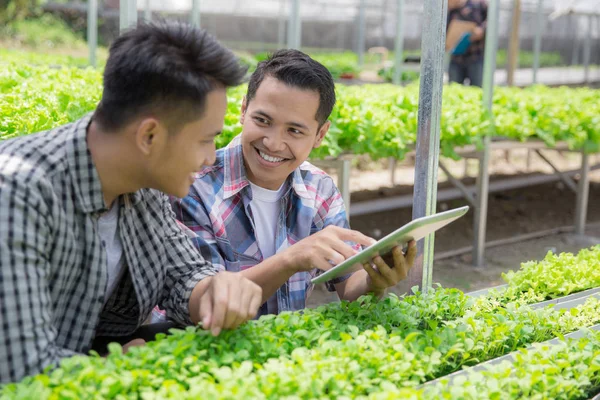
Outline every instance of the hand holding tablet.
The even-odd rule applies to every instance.
[[[443,227],[466,214],[469,208],[467,205],[459,208],[416,219],[408,223],[385,237],[318,276],[312,279],[312,283],[319,283],[327,281],[350,272],[355,272],[357,269],[362,268],[362,264],[369,262],[378,255],[384,255],[392,250],[395,246],[403,246],[412,240],[417,241]]]

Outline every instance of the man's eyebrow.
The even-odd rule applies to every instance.
[[[287,123],[288,125],[304,129],[308,130],[309,128],[305,125],[301,123],[292,121],[291,121]]]
[[[214,136],[215,137],[216,137],[222,134],[222,131],[218,131],[212,135]]]
[[[256,110],[258,111],[253,112],[253,114],[262,116],[270,120],[272,120],[272,117],[268,114],[265,112],[261,110]]]

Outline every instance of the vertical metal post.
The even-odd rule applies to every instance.
[[[519,36],[521,13],[521,0],[513,0],[513,6],[511,24],[511,28],[509,38],[509,44],[507,58],[507,86],[513,86],[514,82],[515,72],[518,67],[519,49]]]
[[[391,186],[395,186],[395,178],[397,162],[396,158],[392,157],[388,157],[388,168],[390,172],[390,180]]]
[[[393,76],[393,83],[397,85],[402,82],[402,66],[404,57],[403,56],[404,32],[404,0],[397,0],[397,14],[396,27],[395,50],[395,58]]]
[[[364,59],[366,36],[366,0],[360,0],[359,6],[358,19],[358,33],[357,44],[358,64],[361,68],[364,64]]]
[[[278,48],[283,48],[285,44],[285,25],[286,23],[285,18],[285,14],[286,4],[287,0],[279,0],[280,4],[278,16]]]
[[[447,7],[447,0],[424,0],[424,7],[421,52],[421,66],[417,138],[413,204],[413,219],[433,214],[436,210],[437,188],[437,175],[439,160],[440,130],[440,124],[444,70],[443,57],[445,50]],[[420,286],[423,291],[427,291],[431,287],[434,250],[434,235],[431,234],[417,244],[418,254],[415,264],[409,273],[408,279],[411,286]]]
[[[128,29],[133,28],[137,25],[137,0],[120,0],[120,18],[119,22],[120,28],[120,33]]]
[[[351,164],[351,159],[343,159],[339,160],[338,175],[338,187],[342,196],[348,217],[349,219],[350,205],[350,186]]]
[[[590,62],[591,53],[592,21],[593,15],[587,16],[588,26],[584,44],[583,62],[584,64],[584,82],[587,83],[589,82]]]
[[[294,0],[297,4],[296,20],[294,32],[294,38],[295,46],[293,46],[297,49],[301,49],[302,27],[302,21],[300,5],[301,4],[299,0]]]
[[[581,168],[580,177],[578,184],[575,220],[575,233],[578,235],[584,235],[587,216],[587,212],[589,195],[589,182],[590,184],[589,176],[590,170],[589,155],[582,150]]]
[[[300,49],[301,45],[301,21],[300,4],[300,0],[292,0],[292,5],[289,19],[288,30],[288,36],[287,40],[288,44],[288,48]]]
[[[200,18],[200,0],[192,0],[192,8],[190,18],[190,23],[194,26],[199,28],[201,27]]]
[[[536,19],[536,26],[534,42],[534,50],[533,73],[532,81],[535,85],[537,82],[537,75],[539,67],[540,60],[541,46],[542,33],[544,24],[543,21],[544,17],[543,10],[543,4],[544,0],[538,0],[538,3]]]
[[[98,10],[98,4],[97,0],[89,0],[87,4],[87,37],[89,52],[89,62],[91,66],[96,67],[97,61],[96,55],[97,47],[97,40],[98,26],[97,22]]]
[[[121,33],[129,27],[128,14],[129,0],[120,0],[119,3],[119,28]]]
[[[493,123],[484,138],[484,144],[479,161],[479,172],[477,182],[477,189],[476,206],[474,212],[474,244],[473,261],[476,266],[484,266],[484,255],[486,236],[486,229],[489,189],[489,178],[488,169],[490,153],[490,140],[493,127]],[[492,105],[494,82],[494,74],[496,67],[496,58],[498,43],[498,22],[500,9],[499,4],[500,0],[490,0],[487,19],[487,28],[485,44],[483,80],[483,104],[489,115],[493,120],[492,109]]]
[[[151,22],[152,20],[152,15],[151,0],[145,0],[144,19],[147,22]]]

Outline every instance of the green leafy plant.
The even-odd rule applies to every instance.
[[[82,69],[73,67],[61,68],[52,68],[45,66],[35,67],[12,64],[9,67],[0,71],[0,87],[3,91],[0,95],[0,139],[6,139],[28,133],[36,132],[52,128],[74,121],[95,108],[101,96],[101,72],[90,68]]]
[[[600,363],[590,362],[600,351],[600,333],[580,342],[520,352],[514,373],[504,365],[493,368],[470,379],[448,386],[444,383],[419,389],[418,385],[461,369],[600,322],[600,301],[593,297],[572,310],[532,309],[519,300],[502,303],[494,296],[475,300],[454,289],[438,289],[401,297],[392,295],[381,301],[366,295],[355,302],[340,302],[298,312],[267,316],[215,337],[197,328],[174,330],[170,336],[161,335],[153,342],[123,354],[119,345],[111,344],[108,358],[78,356],[63,360],[59,368],[0,388],[0,399],[53,398],[117,398],[121,399],[198,398],[322,398],[454,398],[458,393],[470,398],[496,398],[497,388],[502,387],[514,398],[518,398],[518,387],[525,387],[528,393],[539,393],[551,399],[561,389],[561,376],[568,387],[564,393],[589,394],[600,388],[598,377]],[[538,371],[554,364],[561,367],[546,370],[554,379],[542,379]],[[591,258],[593,249],[582,251],[582,259]],[[573,379],[573,370],[582,378]],[[540,366],[528,370],[528,364]],[[564,275],[565,282],[573,277]]]
[[[15,69],[15,65],[24,66],[22,65],[37,66],[68,67],[85,67],[89,66],[89,60],[85,57],[77,57],[68,55],[50,54],[46,54],[34,52],[29,52],[20,50],[4,49],[0,49],[0,65],[5,65],[11,62],[11,67]]]
[[[586,88],[550,88],[538,86],[525,89],[511,88],[496,88],[493,100],[494,119],[482,107],[482,93],[480,89],[455,85],[444,87],[441,123],[441,153],[445,156],[457,158],[455,148],[470,144],[481,146],[485,135],[522,141],[541,140],[551,147],[563,140],[573,149],[584,149],[590,152],[600,152],[600,91]],[[334,157],[344,153],[369,156],[374,159],[392,157],[401,160],[416,144],[419,87],[414,84],[403,87],[391,85],[336,86],[338,100],[330,118],[332,125],[323,145],[311,153],[312,158]],[[0,85],[3,89],[0,99],[0,113],[2,120],[0,127],[0,139],[31,133],[77,119],[94,108],[101,90],[101,71],[88,70],[77,73],[67,67],[50,73],[45,66],[34,67],[26,63],[11,62],[0,73]],[[239,122],[239,107],[246,89],[240,86],[229,91],[229,105],[225,123],[225,134],[217,141],[220,147],[226,145],[241,129]],[[47,97],[53,99],[62,86],[69,103],[78,104],[78,107],[65,109],[64,105],[46,101]],[[41,119],[48,123],[38,123]]]
[[[410,70],[406,70],[401,72],[401,80],[403,83],[412,82],[418,80],[420,76],[420,72]],[[390,66],[392,67],[387,67],[379,69],[378,76],[382,77],[386,82],[390,83],[393,81],[393,77],[395,73],[395,66]]]
[[[541,52],[539,59],[539,67],[556,67],[564,65],[562,58],[559,52]],[[534,61],[534,52],[521,50],[519,53],[518,67],[523,68],[532,68]],[[496,63],[497,67],[505,67],[507,63],[507,51],[501,48],[497,53],[497,58]]]
[[[54,49],[59,48],[64,49],[85,48],[86,44],[84,38],[78,35],[62,20],[50,14],[44,14],[37,16],[31,15],[33,10],[28,10],[29,16],[26,18],[15,18],[8,24],[4,25],[2,30],[0,30],[0,38],[14,42],[19,45],[34,49]]]
[[[558,254],[548,252],[543,261],[530,261],[522,264],[518,272],[511,271],[502,274],[503,279],[507,282],[508,286],[505,290],[488,293],[489,298],[502,302],[519,301],[528,304],[549,300],[600,286],[600,244],[591,248],[581,250],[575,255],[567,252]]]

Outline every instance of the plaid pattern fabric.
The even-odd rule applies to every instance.
[[[252,193],[244,166],[241,143],[239,135],[226,148],[218,150],[215,164],[203,170],[197,177],[188,196],[183,199],[171,199],[177,219],[187,226],[193,242],[204,258],[211,261],[216,268],[235,272],[251,268],[263,260],[254,232],[254,222],[252,214]],[[281,213],[275,238],[277,253],[329,225],[334,225],[349,228],[343,200],[332,179],[323,171],[306,162],[292,173],[286,183],[287,189],[281,200]],[[294,274],[260,309],[258,315],[273,314],[284,311],[305,309],[307,297],[314,287],[309,281],[318,274],[320,270]],[[348,279],[349,275],[327,282],[329,291],[335,291],[334,284]],[[360,245],[353,245],[358,250]]]
[[[0,142],[0,361],[0,383],[18,380],[24,376],[41,372],[47,365],[55,365],[61,358],[88,352],[96,335],[109,336],[128,335],[142,324],[157,303],[165,310],[170,318],[184,324],[190,324],[188,304],[191,291],[198,281],[217,272],[212,266],[200,258],[188,238],[175,221],[167,196],[154,190],[143,190],[120,197],[119,229],[127,271],[109,298],[105,299],[108,272],[105,250],[98,235],[97,218],[106,210],[100,181],[87,146],[86,135],[91,115],[74,123],[37,134]]]
[[[451,20],[456,20],[467,21],[474,22],[485,30],[487,23],[487,14],[488,6],[486,0],[467,0],[464,6],[451,10],[449,10],[447,18],[447,28],[449,25]],[[463,65],[483,60],[485,47],[485,38],[481,40],[472,42],[468,48],[465,54],[452,56],[452,61]]]

